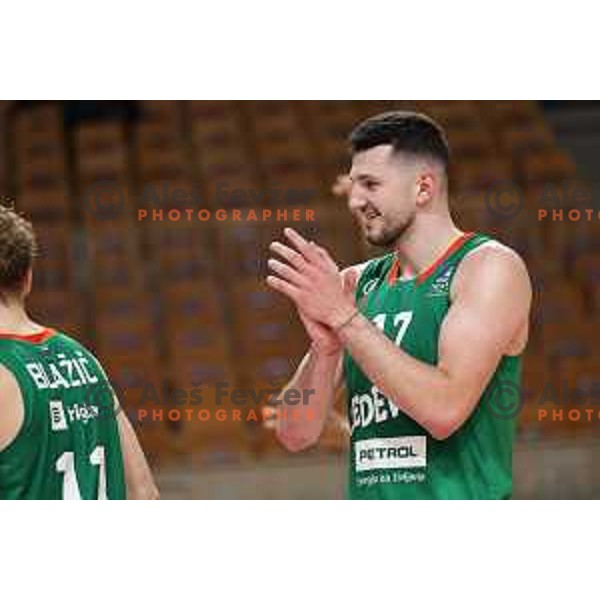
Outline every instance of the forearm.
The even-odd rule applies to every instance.
[[[128,500],[155,500],[159,499],[159,493],[154,481],[151,471],[139,442],[131,424],[125,415],[122,412],[119,416],[119,426],[122,446],[127,494]]]
[[[144,459],[144,464],[139,466],[135,469],[129,469],[126,475],[127,497],[130,500],[160,500],[160,494],[148,467]],[[140,470],[147,471],[143,476],[140,476]]]
[[[281,405],[277,425],[277,436],[281,443],[290,451],[298,451],[306,448],[317,442],[322,432],[333,401],[342,353],[338,352],[331,354],[320,353],[313,345],[304,358],[293,377],[279,397],[284,397],[286,390],[298,390],[303,400],[299,404],[292,406]]]
[[[289,263],[274,261],[271,267],[276,274],[268,277],[267,282],[272,288],[288,297],[311,322],[320,323],[335,333],[337,341],[342,343],[372,382],[401,410],[438,438],[448,437],[469,417],[497,369],[503,355],[513,348],[512,343],[522,349],[524,344],[517,334],[524,327],[526,332],[531,296],[531,286],[524,263],[515,253],[498,244],[471,253],[461,261],[449,290],[450,307],[438,331],[436,364],[432,365],[413,358],[390,340],[363,316],[356,312],[356,299],[340,281],[339,270],[327,252],[290,229],[286,229],[286,235],[294,248],[275,242],[271,247]],[[430,309],[422,307],[424,313]]]
[[[398,347],[362,315],[358,315],[338,332],[341,341],[365,374],[391,402],[426,429],[435,437],[446,437],[455,421],[455,391],[452,380],[444,371],[436,366],[417,360]]]
[[[132,485],[132,481],[127,481],[127,500],[160,500],[160,495],[158,489],[154,483],[150,482],[143,485],[137,485],[139,484]]]

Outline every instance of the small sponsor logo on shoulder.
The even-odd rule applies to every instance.
[[[370,293],[377,285],[379,281],[380,280],[376,278],[368,281],[364,284],[362,291],[362,295],[366,295]]]
[[[450,280],[451,276],[455,269],[455,265],[449,265],[440,275],[439,274],[431,285],[431,289],[427,296],[430,297],[444,296],[448,294],[450,289]]]
[[[427,462],[426,455],[426,436],[403,436],[392,438],[377,438],[355,442],[355,467],[357,472],[380,469],[392,469],[421,468],[426,467]]]

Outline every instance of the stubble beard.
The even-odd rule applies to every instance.
[[[394,225],[383,224],[385,225],[377,232],[369,232],[367,228],[365,231],[365,238],[370,245],[379,248],[390,248],[395,247],[414,222],[414,214],[402,222]]]

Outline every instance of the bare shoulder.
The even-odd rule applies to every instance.
[[[20,391],[15,377],[9,369],[4,366],[5,365],[0,364],[0,393],[0,402],[1,402],[5,395],[12,390]]]
[[[531,297],[531,283],[526,264],[520,255],[513,249],[495,240],[491,240],[470,251],[459,264],[453,283],[453,293],[455,294],[462,290],[469,289],[477,289],[481,292],[488,288],[496,290],[501,288],[506,292],[514,292]]]

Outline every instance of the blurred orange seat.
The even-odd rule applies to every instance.
[[[470,160],[464,160],[460,163],[454,164],[453,173],[456,188],[461,191],[486,190],[497,185],[504,185],[508,183],[516,183],[513,179],[513,175],[510,164],[506,160],[499,158],[478,158]]]
[[[73,287],[72,283],[67,287],[48,289],[38,289],[35,285],[28,300],[28,309],[34,320],[61,331],[78,339],[85,340],[89,337],[85,319],[85,296]]]
[[[581,287],[568,281],[554,280],[544,285],[538,292],[534,300],[534,305],[537,310],[537,315],[540,322],[545,324],[554,323],[562,323],[561,327],[568,323],[578,326],[584,318],[586,311],[586,307],[583,294]]]
[[[595,253],[593,254],[583,255],[576,258],[574,266],[574,273],[582,282],[597,284],[595,283],[600,283],[600,253]]]
[[[551,149],[555,142],[553,135],[549,128],[542,122],[535,121],[531,123],[509,126],[502,130],[501,135],[501,144],[504,151],[516,158],[524,155],[543,152]]]
[[[584,358],[592,355],[598,350],[598,338],[595,327],[596,323],[592,324],[591,320],[583,319],[573,322],[569,321],[547,322],[542,329],[542,341],[544,354],[555,363],[567,357],[579,357]]]
[[[21,140],[44,139],[55,139],[61,135],[64,127],[62,105],[58,102],[44,102],[36,106],[24,108],[17,111],[14,122],[15,136],[17,143]]]
[[[478,104],[486,119],[491,125],[500,130],[512,125],[522,124],[526,126],[537,120],[541,119],[542,115],[540,105],[535,101],[485,101]]]
[[[517,169],[520,173],[525,185],[529,186],[557,182],[565,182],[576,178],[576,171],[574,163],[563,151],[557,148],[525,156],[521,160]]]
[[[170,332],[187,326],[191,328],[206,325],[225,327],[224,322],[224,305],[221,291],[211,280],[197,280],[183,285],[171,287],[167,282],[163,282],[161,292],[163,301],[165,325]]]
[[[456,161],[469,160],[486,157],[491,157],[497,152],[497,148],[493,138],[489,133],[484,130],[473,129],[475,130],[468,129],[463,131],[460,130],[450,133],[448,141],[450,145],[453,157]]]
[[[483,124],[476,104],[472,101],[432,101],[422,106],[428,114],[449,130],[463,131],[473,129],[477,129],[481,130]]]
[[[183,101],[161,100],[143,100],[138,102],[140,106],[140,116],[143,122],[148,122],[157,123],[175,128],[181,125],[183,113]]]

